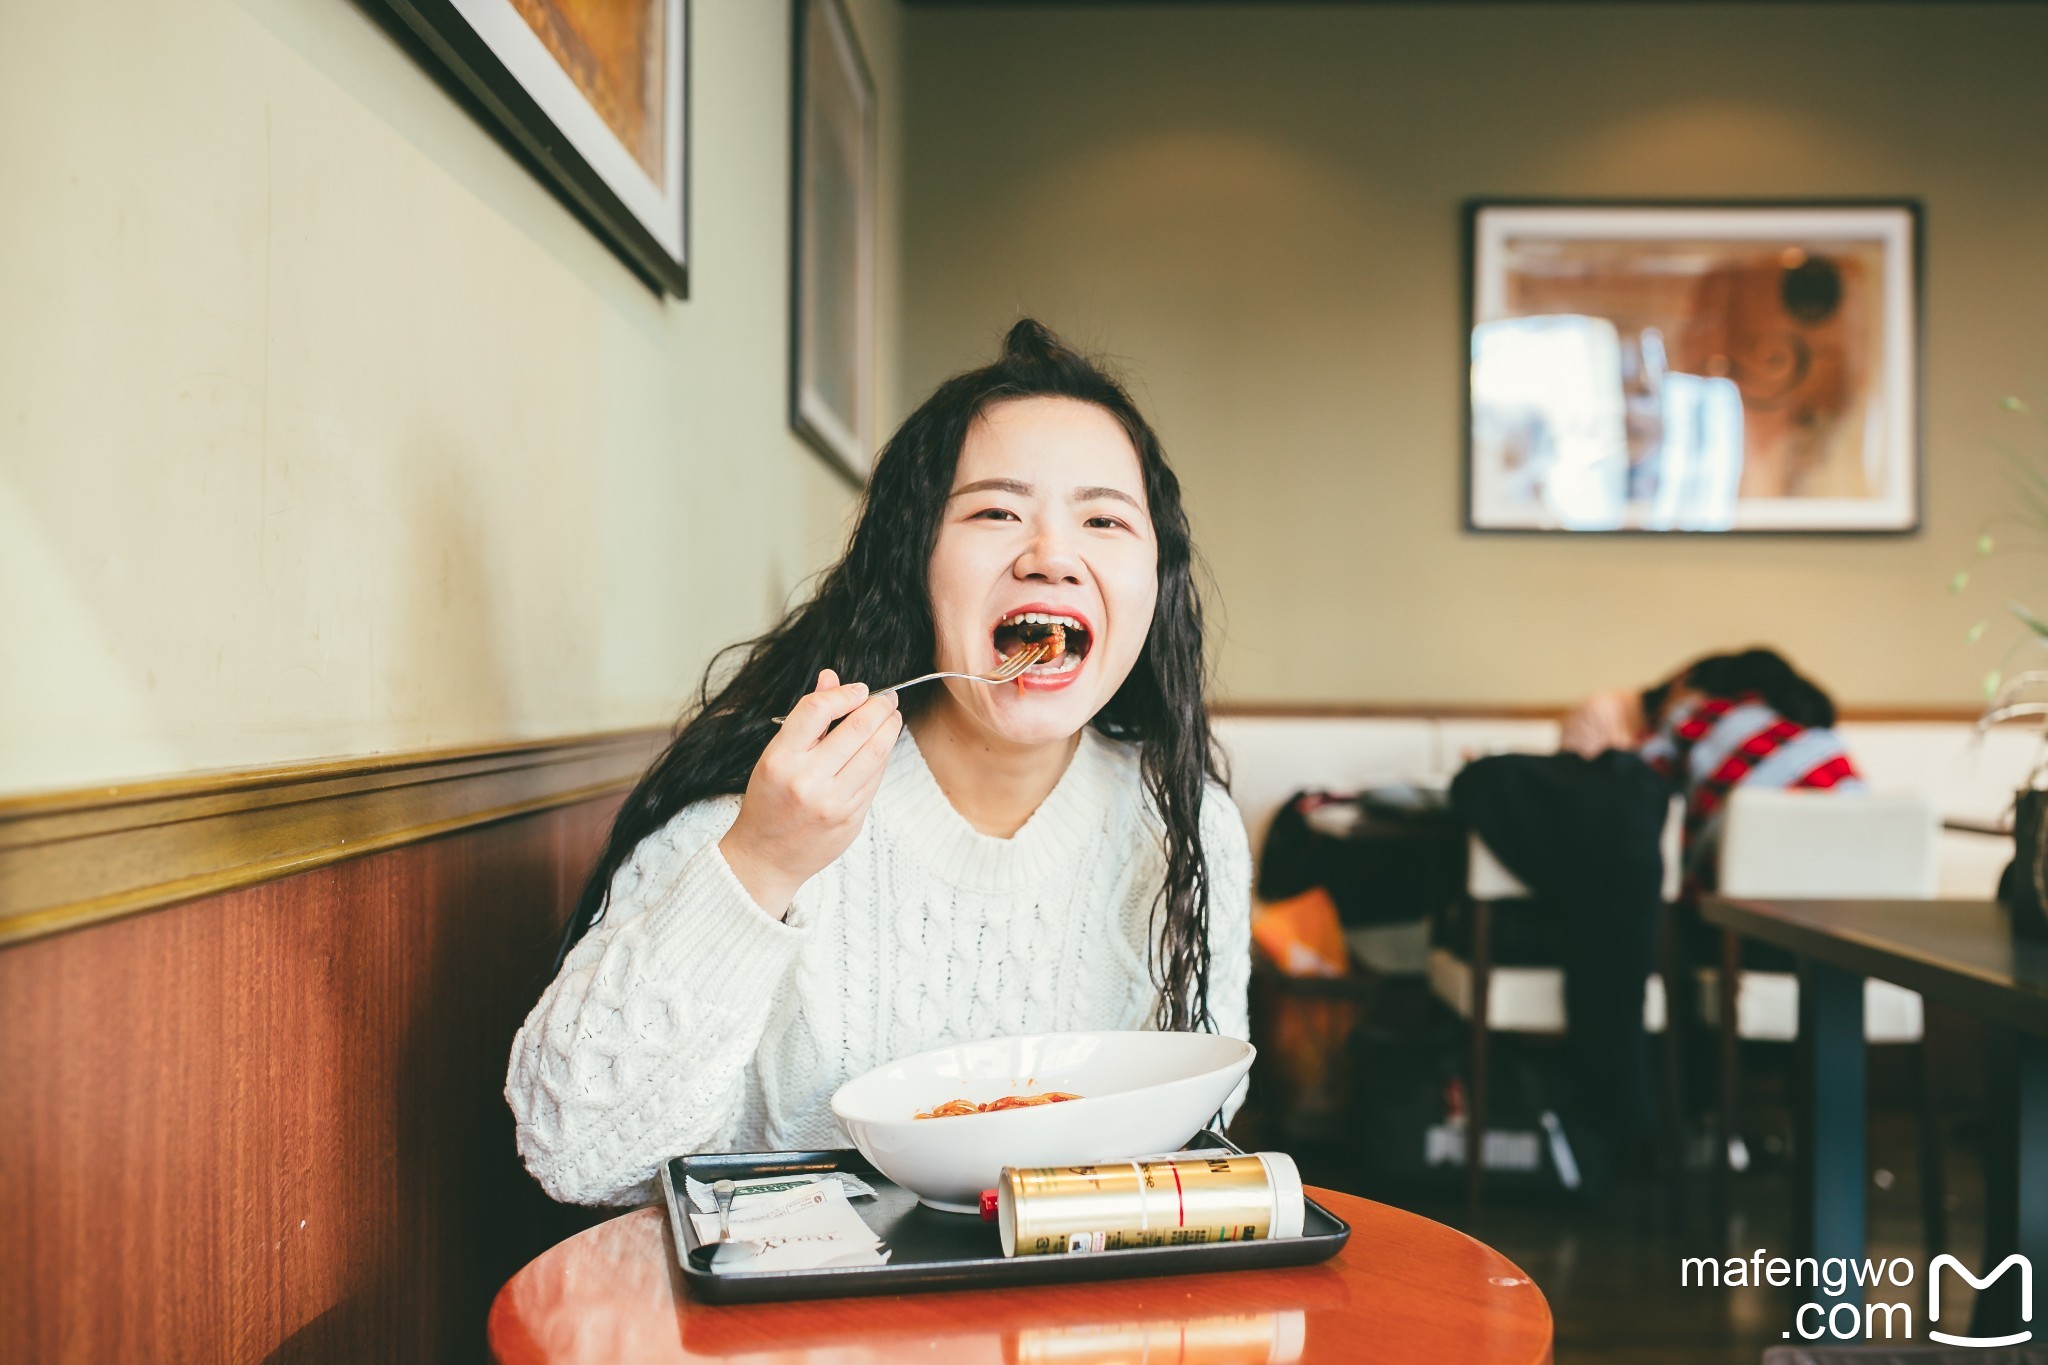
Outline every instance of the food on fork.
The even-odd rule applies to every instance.
[[[1051,1091],[1033,1095],[1014,1095],[979,1104],[967,1099],[959,1099],[943,1103],[928,1111],[917,1112],[913,1117],[920,1120],[936,1118],[953,1117],[1031,1107],[1079,1099],[1080,1095],[1068,1092]]]
[[[1065,627],[1058,624],[1042,623],[1028,623],[1019,629],[1020,638],[1027,644],[1038,644],[1046,647],[1046,659],[1057,659],[1064,656],[1066,650]]]
[[[1078,667],[1089,651],[1092,641],[1088,627],[1075,617],[1058,613],[1026,610],[1013,613],[1003,618],[994,628],[993,641],[998,653],[1007,658],[1036,643],[1046,651],[1034,669],[1040,672],[1066,672]]]

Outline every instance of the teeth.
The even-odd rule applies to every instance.
[[[1080,621],[1072,616],[1040,612],[1021,612],[1006,617],[998,624],[1002,626],[1012,626],[1024,624],[1056,624],[1075,629],[1084,629]]]

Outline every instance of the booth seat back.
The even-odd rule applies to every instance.
[[[1231,765],[1234,794],[1257,850],[1280,806],[1292,793],[1305,789],[1355,790],[1381,783],[1422,780],[1442,783],[1471,757],[1498,752],[1549,752],[1557,746],[1556,722],[1517,717],[1343,716],[1223,716],[1216,721],[1216,735]],[[2023,727],[2007,727],[1980,737],[1966,721],[1849,721],[1839,727],[1850,754],[1874,793],[1925,795],[1942,816],[1993,824],[2002,818],[2040,753],[2041,739]],[[1939,836],[1939,894],[1961,898],[1989,898],[2011,853],[2011,840],[1950,831]]]
[[[1387,782],[1411,780],[1440,772],[1432,722],[1424,718],[1336,717],[1224,717],[1214,722],[1215,735],[1228,761],[1233,796],[1247,825],[1255,851],[1260,848],[1278,810],[1294,793],[1304,790],[1358,790]]]
[[[2003,727],[1980,735],[1972,725],[1958,722],[1849,722],[1837,727],[1854,764],[1874,792],[1919,792],[1931,797],[1943,816],[1988,823],[2000,820],[2011,805],[2015,791],[2025,786],[2043,747],[2039,733],[2020,726]]]
[[[1260,847],[1276,813],[1290,796],[1301,790],[1355,791],[1381,784],[1422,781],[1441,784],[1470,758],[1497,752],[1551,752],[1557,747],[1558,726],[1554,721],[1510,718],[1445,719],[1423,716],[1224,716],[1217,718],[1213,728],[1230,766],[1232,793],[1249,830],[1255,851]]]
[[[2008,726],[1980,735],[1971,724],[1952,722],[1865,722],[1846,722],[1838,727],[1852,758],[1872,790],[1882,793],[1917,792],[1931,797],[1944,818],[1994,825],[2006,819],[2016,791],[2025,785],[2043,749],[2039,734],[2021,726]],[[1939,893],[1945,897],[1978,899],[1993,896],[2002,869],[2012,855],[2011,840],[1953,831],[1941,835]]]

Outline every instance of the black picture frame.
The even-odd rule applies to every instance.
[[[855,28],[841,0],[792,0],[792,88],[789,413],[792,429],[856,487],[866,482],[873,460],[877,270],[877,95]],[[812,152],[836,149],[819,141],[829,134],[851,165],[822,165]],[[837,88],[822,92],[815,88],[816,75],[838,82]],[[851,183],[841,184],[821,174],[828,171]]]
[[[1461,204],[1461,520],[1466,533],[1489,535],[1799,537],[1911,537],[1923,530],[1925,515],[1924,291],[1925,217],[1922,201],[1907,197],[1734,198],[1573,198],[1485,197]],[[1787,510],[1759,525],[1754,521],[1718,526],[1649,525],[1581,526],[1502,524],[1482,510],[1481,454],[1475,447],[1475,334],[1489,310],[1483,300],[1488,214],[1533,211],[1577,216],[1599,214],[1696,216],[1701,223],[1734,215],[1815,215],[1818,222],[1862,216],[1875,225],[1888,218],[1884,280],[1874,286],[1886,308],[1875,367],[1881,369],[1891,416],[1886,439],[1895,443],[1889,470],[1895,504],[1860,521],[1820,499],[1812,499],[1815,509],[1828,505],[1829,513],[1801,520],[1797,497],[1779,497]]]
[[[652,290],[686,300],[689,290],[691,36],[689,0],[675,0],[679,59],[674,63],[675,113],[664,115],[664,135],[675,140],[673,202],[654,215],[636,209],[553,117],[452,0],[360,0],[482,125],[540,180]],[[656,235],[656,226],[671,239],[672,246]]]

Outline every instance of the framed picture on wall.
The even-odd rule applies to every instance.
[[[371,0],[382,4],[426,52],[464,103],[638,274],[655,288],[686,298],[688,281],[687,0]]]
[[[851,480],[865,481],[872,460],[875,359],[876,193],[875,91],[841,0],[795,0],[795,88],[793,169],[791,422],[795,430]]]
[[[1909,533],[1920,526],[1919,309],[1920,212],[1915,202],[1587,203],[1475,202],[1466,206],[1467,288],[1465,443],[1466,526],[1480,531]]]

